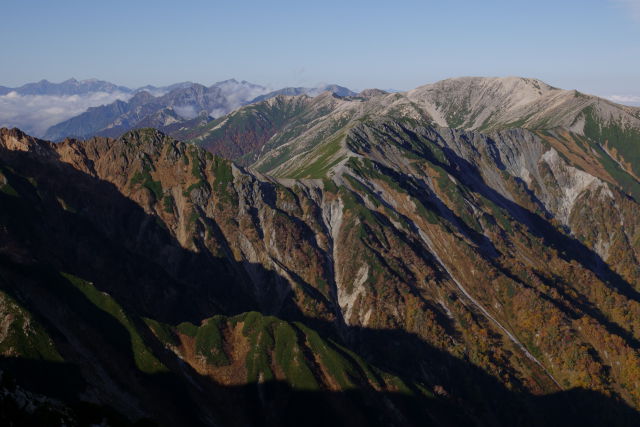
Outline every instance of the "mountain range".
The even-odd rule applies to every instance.
[[[82,95],[94,92],[104,92],[109,93],[118,92],[129,93],[133,90],[123,86],[119,86],[108,82],[96,79],[91,79],[79,81],[74,78],[58,83],[53,83],[46,80],[42,80],[38,82],[25,84],[19,87],[12,88],[3,86],[0,86],[0,95],[5,95],[11,92],[14,92],[20,95],[61,96]]]
[[[321,85],[317,87],[305,87],[285,88],[271,92],[267,87],[233,79],[218,82],[208,87],[193,82],[183,82],[161,87],[149,85],[134,89],[95,79],[79,81],[73,78],[60,83],[54,83],[44,80],[13,88],[0,86],[0,126],[10,127],[19,126],[32,132],[37,136],[57,141],[69,137],[86,138],[97,135],[116,136],[128,130],[148,126],[160,128],[174,123],[187,121],[199,115],[205,120],[210,116],[219,117],[243,105],[262,100],[281,94],[299,95],[306,94],[313,96],[328,90],[342,96],[355,95],[349,89],[336,85]]]
[[[221,87],[186,86],[157,97],[142,91],[123,104],[113,104],[65,127],[103,136],[52,143],[13,129],[0,129],[0,354],[2,419],[44,424],[63,419],[66,425],[155,423],[161,425],[523,425],[638,425],[640,419],[640,110],[582,93],[555,88],[535,79],[466,77],[446,80],[397,94],[384,91],[301,93],[285,89],[213,119],[209,115],[225,96]],[[175,107],[193,106],[196,115],[178,114]]]
[[[356,94],[341,86],[329,85],[318,88],[286,88],[268,93],[265,87],[231,79],[207,87],[197,84],[180,85],[159,96],[154,96],[147,90],[138,91],[128,102],[118,100],[108,105],[90,108],[84,113],[53,126],[46,131],[44,137],[56,141],[66,137],[117,136],[128,130],[144,127],[152,127],[161,129],[186,122],[186,126],[190,125],[189,121],[195,118],[199,121],[210,121],[212,116],[220,117],[243,105],[256,102],[282,94],[298,95],[303,94],[314,96],[326,90],[347,96]]]

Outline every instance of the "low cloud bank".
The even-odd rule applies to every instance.
[[[636,106],[640,106],[640,95],[612,95],[607,98],[610,100],[617,103],[631,105]]]
[[[131,96],[131,94],[120,92],[109,93],[103,92],[95,92],[84,95],[55,96],[47,95],[21,95],[13,91],[5,95],[0,96],[0,127],[17,127],[34,136],[41,137],[49,127],[82,113],[90,107],[94,107],[111,103],[117,100],[127,101]]]

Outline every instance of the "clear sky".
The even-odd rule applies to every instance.
[[[513,0],[333,1],[215,1],[113,0],[109,1],[33,0],[3,0],[0,30],[0,85],[15,86],[31,81],[97,78],[133,87],[149,84],[160,85],[189,80],[206,84],[233,77],[274,87],[336,83],[356,89],[371,87],[405,89],[449,77],[469,75],[537,77],[555,86],[602,95],[640,96],[640,0]]]

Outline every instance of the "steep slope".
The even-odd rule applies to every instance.
[[[338,99],[330,95],[310,101],[357,116],[339,142],[344,159],[312,179],[273,178],[250,172],[198,148],[179,143],[153,130],[135,131],[115,140],[105,138],[49,144],[15,131],[2,130],[2,291],[38,321],[39,346],[27,346],[41,361],[59,357],[81,370],[75,397],[57,396],[77,415],[80,401],[114,408],[131,421],[143,417],[174,422],[275,425],[341,421],[346,424],[421,425],[428,420],[437,425],[563,425],[568,422],[636,424],[639,394],[638,323],[640,311],[638,264],[638,206],[588,158],[580,160],[594,170],[581,170],[541,135],[523,130],[504,131],[491,136],[378,117],[366,119],[367,101]],[[319,157],[331,139],[305,145],[310,158]],[[393,112],[398,103],[385,95],[375,108]],[[7,363],[22,360],[20,347],[9,345]],[[317,123],[302,128],[313,134],[329,116],[321,115]],[[579,213],[586,208],[599,213],[586,221]],[[19,387],[30,385],[28,378],[18,378]]]
[[[426,418],[440,425],[454,425],[466,417],[419,384],[374,367],[339,342],[331,327],[316,322],[331,338],[324,338],[304,321],[292,299],[307,300],[312,312],[332,318],[314,290],[302,282],[320,265],[308,264],[304,279],[265,268],[245,250],[257,255],[253,246],[261,244],[252,233],[238,233],[238,227],[249,227],[251,212],[233,213],[235,201],[259,189],[250,189],[253,178],[236,171],[228,162],[171,140],[153,131],[133,133],[118,140],[99,139],[80,143],[69,141],[56,146],[26,137],[18,131],[2,131],[2,225],[0,271],[5,331],[2,336],[3,404],[11,421],[40,422],[63,419],[71,423],[90,424],[105,418],[117,424],[147,418],[163,424],[298,425],[310,412],[318,412],[307,424],[419,425]],[[274,229],[292,237],[285,245],[290,248],[304,230],[294,217],[281,216],[276,208],[265,204],[262,208],[273,219]],[[288,252],[288,263],[320,256],[308,247]],[[285,321],[255,312],[235,315],[253,308],[278,313],[299,322]],[[57,375],[66,378],[64,388],[49,381]],[[24,398],[33,404],[24,410]],[[283,188],[264,183],[279,192]]]

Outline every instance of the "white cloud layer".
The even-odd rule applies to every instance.
[[[183,118],[187,119],[191,119],[195,118],[198,114],[198,111],[196,111],[195,107],[190,105],[186,105],[184,106],[174,106],[173,108],[176,113]]]
[[[640,105],[640,95],[612,95],[606,98],[617,103],[635,105]]]
[[[84,95],[52,96],[48,95],[20,95],[14,91],[0,97],[0,127],[17,127],[34,136],[41,137],[49,127],[82,113],[90,107],[108,104],[118,99],[126,101],[130,98],[130,94],[119,92],[112,93],[100,92],[95,92]]]

